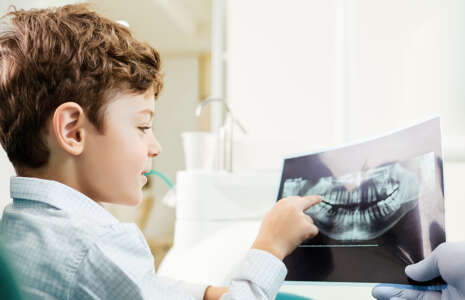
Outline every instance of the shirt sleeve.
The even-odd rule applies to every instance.
[[[205,293],[206,289],[209,285],[205,284],[201,284],[188,282],[184,281],[176,280],[170,278],[158,276],[158,280],[163,284],[167,286],[171,286],[180,288],[187,292],[187,293],[191,295],[197,300],[203,300],[204,298]]]
[[[270,300],[275,298],[287,274],[287,270],[283,262],[271,254],[265,251],[254,249],[250,249],[238,271],[232,279],[228,292],[221,297],[221,300],[236,300],[243,299],[266,300]]]
[[[118,223],[111,231],[98,239],[84,254],[73,279],[69,293],[69,299],[110,299],[118,300],[135,299],[203,300],[207,285],[194,284],[155,276],[154,260],[149,248],[142,234],[136,225]],[[232,280],[227,293],[222,296],[221,300],[269,300],[274,299],[286,275],[287,271],[283,262],[268,252],[252,249],[247,254]]]

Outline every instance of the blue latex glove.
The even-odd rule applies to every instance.
[[[405,289],[389,286],[377,285],[372,291],[372,296],[379,300],[398,300],[402,299],[411,300],[452,300],[465,299],[465,242],[457,242],[453,243],[444,243],[437,247],[430,256],[415,264],[406,267],[405,271],[408,277],[417,281],[428,281],[440,275],[447,283],[447,287],[441,291],[423,291],[411,289]]]

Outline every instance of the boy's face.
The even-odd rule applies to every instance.
[[[147,180],[143,174],[151,169],[151,159],[161,152],[161,146],[153,135],[152,122],[155,100],[152,92],[140,95],[128,94],[120,94],[107,105],[104,118],[104,134],[98,133],[96,129],[87,131],[87,135],[83,153],[79,158],[79,184],[86,194],[96,201],[132,205],[136,205],[142,201],[142,187],[146,184]]]

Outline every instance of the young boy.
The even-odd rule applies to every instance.
[[[102,17],[88,9],[86,5],[78,4],[52,9],[12,11],[2,18],[8,26],[0,34],[0,140],[19,176],[11,177],[11,196],[14,202],[4,210],[1,226],[3,240],[20,279],[21,290],[27,299],[45,298],[68,299],[220,299],[273,299],[287,273],[282,260],[304,240],[315,236],[318,231],[311,219],[302,211],[322,200],[319,196],[286,198],[278,202],[265,217],[256,240],[229,287],[208,287],[159,278],[155,275],[153,258],[143,236],[134,224],[120,223],[98,203],[105,202],[136,206],[143,199],[141,190],[146,181],[144,174],[151,168],[151,159],[161,153],[161,147],[153,135],[151,127],[155,100],[162,87],[160,56],[155,49],[134,39],[126,27]]]

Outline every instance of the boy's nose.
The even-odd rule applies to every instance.
[[[154,157],[160,154],[162,150],[162,146],[161,145],[155,137],[153,137],[152,142],[149,147],[149,155],[150,157]]]

